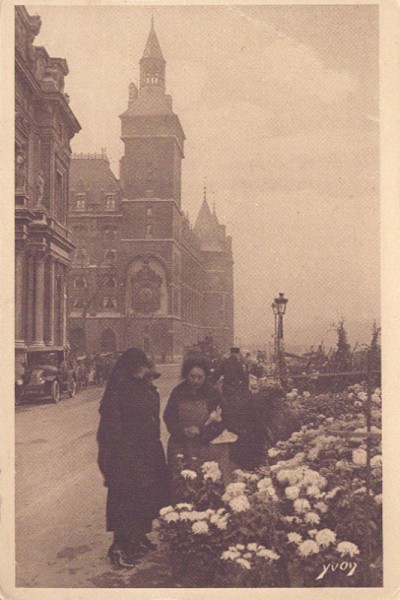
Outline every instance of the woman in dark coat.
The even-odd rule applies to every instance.
[[[152,365],[143,351],[132,347],[122,354],[112,372],[100,406],[100,422],[97,438],[99,448],[98,463],[108,489],[106,513],[107,531],[114,531],[114,540],[108,554],[113,564],[125,567],[132,567],[140,556],[149,548],[150,543],[146,536],[151,530],[153,520],[158,515],[159,509],[169,503],[169,473],[160,439],[160,421],[159,417],[160,403],[158,392],[149,379],[151,373]]]
[[[229,470],[229,457],[228,444],[211,444],[225,429],[223,410],[223,399],[219,392],[210,384],[206,380],[208,369],[206,362],[201,359],[192,358],[185,361],[182,368],[182,382],[172,390],[164,415],[164,420],[170,435],[167,454],[169,467],[174,477],[178,477],[182,468],[196,469],[201,467],[202,463],[208,461],[217,461],[224,476]]]

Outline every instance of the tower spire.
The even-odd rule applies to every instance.
[[[152,14],[151,19],[151,27],[142,57],[140,61],[140,87],[149,86],[158,87],[165,90],[165,61],[163,55],[154,26],[154,17]]]

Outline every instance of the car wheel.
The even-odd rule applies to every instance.
[[[60,389],[59,384],[57,380],[55,380],[52,382],[51,389],[51,396],[53,400],[54,403],[58,403],[60,399]]]
[[[68,391],[69,397],[71,398],[75,396],[77,389],[77,385],[75,380],[73,379],[71,383],[71,385]]]

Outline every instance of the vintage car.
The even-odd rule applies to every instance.
[[[27,353],[27,361],[24,365],[25,371],[22,377],[16,380],[15,401],[18,404],[25,400],[38,399],[49,399],[56,403],[58,403],[63,393],[67,393],[71,398],[75,395],[77,387],[76,377],[73,369],[68,360],[68,351],[64,348],[58,348],[44,351],[32,351]]]

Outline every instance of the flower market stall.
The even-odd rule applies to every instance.
[[[179,487],[180,503],[162,509],[155,525],[159,545],[169,556],[175,580],[183,587],[349,587],[378,586],[382,584],[382,479],[381,432],[381,392],[378,388],[368,394],[365,385],[357,384],[341,393],[317,395],[291,390],[284,403],[289,404],[298,424],[298,429],[268,449],[266,465],[252,472],[236,470],[230,483],[224,485],[221,480],[221,472],[216,462],[205,463],[196,470],[181,468]]]

